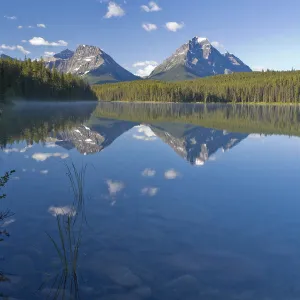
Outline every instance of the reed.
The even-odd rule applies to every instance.
[[[55,290],[55,292],[50,292],[48,298],[55,299],[67,299],[66,291],[70,291],[69,295],[73,295],[75,299],[79,299],[79,289],[77,272],[78,270],[78,260],[82,236],[83,226],[86,221],[84,205],[85,205],[85,196],[84,191],[85,183],[86,165],[82,166],[79,171],[73,163],[70,166],[66,165],[67,172],[66,174],[69,179],[72,193],[73,195],[73,199],[70,211],[56,216],[57,229],[59,237],[57,241],[49,234],[47,234],[60,260],[61,266],[61,270],[55,278],[50,291]]]

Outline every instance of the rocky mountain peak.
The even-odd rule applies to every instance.
[[[168,58],[152,72],[149,78],[161,80],[180,80],[193,79],[199,77],[203,77],[221,74],[227,74],[235,72],[251,72],[251,69],[238,58],[232,54],[227,53],[223,55],[214,47],[207,38],[195,36],[185,44],[178,48],[174,54]]]
[[[87,45],[79,45],[75,52],[75,54],[80,55],[87,55],[85,54],[92,55],[101,55],[103,53],[101,49],[99,47]]]
[[[74,54],[74,51],[68,50],[70,49],[66,49],[62,51],[61,52],[54,55],[53,57],[57,59],[67,59],[71,58]]]
[[[51,69],[55,66],[58,71],[64,73],[69,73],[87,78],[87,79],[91,84],[135,80],[139,78],[123,68],[113,60],[113,58],[107,54],[101,49],[99,47],[87,45],[79,45],[74,52],[68,49],[65,50],[51,57],[45,59],[46,66]]]
[[[244,65],[244,64],[239,58],[232,54],[228,52],[227,52],[224,54],[223,55],[230,60],[233,65]]]

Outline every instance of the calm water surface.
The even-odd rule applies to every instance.
[[[2,148],[0,155],[0,175],[11,169],[16,170],[4,190],[8,198],[0,200],[0,210],[15,213],[1,222],[1,231],[5,231],[10,235],[1,234],[0,251],[0,295],[5,299],[32,299],[175,300],[222,300],[226,299],[241,300],[300,299],[300,138],[300,113],[298,107],[246,107],[186,105],[101,104],[97,107],[89,103],[63,104],[33,104],[20,104],[6,110],[0,118],[0,136]],[[66,223],[68,216],[81,218],[81,222],[72,223],[70,229],[75,238],[71,243],[71,252],[67,252],[67,261],[72,260],[72,254],[76,249],[76,237],[80,237],[75,273],[67,272],[58,253],[63,253],[60,235],[67,236]],[[81,208],[75,206],[67,167],[72,168],[72,162],[79,173],[85,165],[84,202]]]

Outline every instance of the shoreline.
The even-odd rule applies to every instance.
[[[243,102],[245,103],[239,102],[167,102],[147,101],[120,101],[98,100],[99,103],[116,103],[145,104],[182,104],[182,105],[187,104],[191,104],[212,105],[218,105],[216,104],[223,105],[253,105],[264,106],[262,105],[269,106],[300,106],[300,102],[283,103],[273,102],[267,102],[269,103],[261,102]]]

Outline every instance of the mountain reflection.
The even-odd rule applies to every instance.
[[[65,131],[61,131],[56,134],[56,144],[68,150],[75,148],[82,154],[90,154],[102,151],[102,150],[110,145],[116,139],[124,133],[134,127],[137,123],[107,119],[91,118],[87,124],[88,125],[81,125],[75,128]]]
[[[146,141],[153,140],[155,136],[159,138],[173,149],[180,156],[193,165],[202,165],[215,153],[220,149],[225,150],[231,149],[244,139],[248,137],[248,134],[234,133],[197,126],[175,123],[164,123],[144,125],[138,125],[132,122],[108,119],[93,118],[88,122],[88,126],[84,125],[79,126],[66,131],[62,131],[56,134],[56,144],[68,150],[76,148],[81,154],[93,154],[101,151],[113,143],[118,138],[128,131],[135,127],[140,135],[133,134],[134,138],[139,137],[138,140]],[[151,139],[145,135],[145,139],[141,134],[145,132],[149,134],[151,131]]]
[[[13,106],[5,108],[0,118],[0,147],[5,148],[7,144],[11,144],[15,142],[24,141],[29,145],[40,142],[46,142],[48,137],[54,135],[58,132],[67,130],[80,125],[89,119],[96,107],[95,103],[82,102],[68,103],[32,103],[22,102]]]
[[[137,127],[136,134],[133,135],[136,140],[147,141],[154,141],[158,138],[168,145],[180,156],[193,165],[202,165],[215,153],[220,149],[228,150],[234,147],[247,138],[250,133],[281,134],[297,135],[300,129],[299,121],[300,117],[299,108],[291,106],[287,107],[257,106],[204,105],[160,104],[136,104],[102,103],[96,105],[92,103],[44,103],[40,104],[24,103],[5,110],[0,119],[0,144],[4,151],[14,151],[6,146],[15,142],[26,141],[28,147],[34,143],[43,143],[47,148],[47,143],[51,142],[54,146],[59,146],[67,150],[75,149],[80,153],[86,155],[100,152],[125,133]]]
[[[163,124],[159,125],[150,125],[153,132],[167,144],[174,149],[175,152],[193,165],[202,165],[215,153],[220,149],[224,150],[228,150],[234,147],[244,139],[248,137],[248,134],[234,133],[196,126],[181,124]]]

